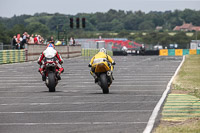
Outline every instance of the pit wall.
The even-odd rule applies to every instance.
[[[176,56],[191,55],[195,55],[200,54],[200,49],[162,49],[160,50],[159,51],[159,55],[162,56]]]
[[[59,45],[57,47],[56,45],[56,50],[61,54],[62,58],[71,58],[81,56],[81,46],[77,45],[75,46]],[[46,45],[31,44],[29,45],[26,44],[25,49],[27,49],[27,60],[30,61],[36,60],[38,59],[40,54],[46,49]]]
[[[32,61],[37,60],[42,52],[46,49],[46,45],[30,44],[31,45],[27,44],[25,45],[25,49],[21,50],[0,50],[0,64],[16,63],[19,62]],[[77,57],[81,56],[81,46],[78,45],[74,46],[68,46],[64,45],[66,46],[56,46],[56,50],[61,54],[62,58],[70,58]]]

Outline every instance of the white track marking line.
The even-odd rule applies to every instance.
[[[146,73],[148,74],[136,75],[138,74],[130,75],[118,75],[114,74],[114,76],[118,76],[123,78],[124,77],[130,78],[131,77],[153,77],[151,76],[156,77],[170,77],[173,75],[169,74],[162,74],[158,73],[157,75],[155,74],[150,74]],[[16,75],[11,75],[9,76],[0,76],[1,79],[6,78],[23,78],[27,79],[28,78],[34,78],[32,77],[37,78],[41,78],[40,74],[39,76],[37,75],[25,76],[21,77]],[[89,78],[92,79],[91,75],[89,73],[84,75],[82,74],[83,75],[77,74],[65,74],[64,76],[60,75],[64,78],[74,78],[70,76],[78,76],[83,78],[87,77],[91,77]]]
[[[133,102],[74,102],[66,103],[68,102],[54,103],[18,103],[4,104],[0,104],[0,106],[12,106],[25,105],[29,105],[31,106],[42,105],[40,106],[45,105],[65,105],[67,104],[72,105],[76,105],[91,104],[128,104],[143,103],[154,103],[158,101],[135,101]]]
[[[124,124],[122,125],[127,124],[132,124],[130,125],[137,124],[145,124],[148,122],[67,122],[63,123],[0,123],[0,126],[30,126],[45,125],[113,125],[118,124],[116,125]]]
[[[152,78],[152,77],[153,76],[153,78],[170,78],[172,76],[168,75],[170,76],[160,75],[155,75],[149,76],[151,75],[141,75],[143,76],[139,75],[125,76],[121,75],[120,77],[123,79],[124,78],[128,78],[130,80],[129,78],[134,77],[135,78],[139,78],[143,77],[146,78],[144,77]],[[10,75],[12,76],[0,76],[1,79],[6,79],[4,78],[13,79],[18,78],[23,79],[27,79],[28,78],[33,79],[37,79],[41,80],[41,76],[37,76],[39,75],[35,76],[35,75],[31,76],[27,76],[23,77],[25,76],[22,77],[14,75]],[[63,79],[76,79],[76,77],[66,76],[68,75],[63,76],[61,75]],[[91,79],[92,81],[92,77],[87,75],[85,76],[80,76],[78,77],[80,78],[84,78],[82,79],[86,78],[86,76],[88,76],[90,81]],[[116,76],[115,74],[114,76]]]
[[[169,82],[167,86],[165,91],[163,92],[162,96],[154,109],[150,118],[149,119],[149,120],[145,129],[143,132],[144,133],[151,133],[155,122],[155,120],[157,116],[162,104],[163,104],[164,101],[167,96],[171,86],[171,84],[178,72],[182,65],[185,60],[185,56],[184,55],[181,63],[178,67],[173,76]]]
[[[165,80],[153,80],[151,79],[147,80],[135,79],[129,80],[131,79],[115,79],[117,82],[114,83],[120,83],[118,82],[120,81],[124,81],[123,82],[123,83],[132,82],[130,81],[134,82],[132,81],[137,82],[168,82]],[[79,80],[81,81],[71,80],[67,80],[66,83],[71,82],[75,82],[78,83],[76,82],[80,83],[78,82],[83,83],[81,82],[91,83],[92,82],[93,83],[93,79],[83,79],[86,81],[83,81]],[[1,78],[0,83],[4,82],[2,83],[8,83],[12,82],[10,83],[15,82],[19,82],[19,80],[15,79],[16,80],[12,79],[8,79],[4,80],[6,79],[2,79]],[[24,79],[21,81],[26,82],[40,82],[41,80],[40,79],[36,80],[31,79],[33,80],[24,80]],[[90,82],[89,82],[87,81],[92,81]],[[122,83],[122,82],[120,82],[121,83]]]
[[[129,113],[144,112],[152,112],[152,110],[120,110],[122,111],[118,110],[119,111],[113,110],[110,110],[106,111],[35,111],[19,112],[0,112],[0,114],[39,114],[54,113]]]
[[[125,89],[118,90],[120,89],[115,89],[111,91],[114,92],[128,92],[126,91],[135,92],[147,92],[145,91],[152,92],[163,92],[163,90],[133,90],[129,89],[123,90]],[[79,92],[94,91],[98,91],[95,89],[90,89],[84,90],[86,89],[82,90],[84,89],[79,90],[81,89],[75,89],[71,90],[59,90],[62,92]],[[0,91],[0,93],[36,93],[39,91]],[[99,91],[101,91],[100,88]]]
[[[88,96],[90,95],[86,96],[50,96],[36,97],[30,97],[32,98],[28,97],[0,97],[0,99],[24,99],[22,98],[31,99],[39,99],[54,98],[62,98],[66,97],[81,98],[86,98],[90,97],[90,98],[94,97],[98,97],[102,98],[102,95]],[[116,95],[115,93],[114,97],[120,96],[119,97],[125,96],[128,97],[128,96],[135,97],[160,97],[160,95],[132,95],[134,94],[126,95],[120,94]]]
[[[118,87],[163,87],[166,85],[112,85],[111,88]],[[59,84],[57,88],[59,87],[70,88],[76,87],[77,88],[94,88],[98,87],[98,86],[94,84],[94,85],[89,86],[79,85],[81,86],[77,85],[72,85],[74,86],[70,85],[67,85]],[[4,87],[0,87],[0,88],[4,88],[2,89],[7,88],[14,88],[12,87],[19,88],[35,88],[39,89],[44,88],[48,88],[43,84],[40,85],[38,86],[39,85],[35,86],[37,85],[33,86],[13,86],[7,87],[9,86]]]
[[[23,82],[24,83],[20,82],[22,83],[16,82],[17,83],[9,82],[7,83],[11,85],[16,85],[21,84],[19,85],[23,84],[27,85],[28,84],[40,84],[42,83],[37,83],[39,82],[35,83],[31,82],[27,83]],[[162,82],[156,81],[143,81],[145,82],[141,81],[140,82],[141,83],[147,82],[148,84],[148,82],[153,83],[151,82],[158,83],[165,83],[168,81],[160,81]],[[94,82],[76,82],[76,84],[94,84]],[[116,84],[128,83],[132,83],[130,82],[113,82]],[[138,82],[134,82],[134,83],[138,83]],[[68,82],[64,83],[67,84],[67,83]]]

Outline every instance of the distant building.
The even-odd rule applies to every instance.
[[[191,40],[190,45],[190,49],[200,49],[200,40]]]
[[[193,26],[192,23],[185,23],[184,21],[183,25],[179,26],[177,26],[172,30],[177,31],[200,31],[200,26]]]
[[[158,31],[162,30],[164,28],[161,26],[157,26],[156,29]]]

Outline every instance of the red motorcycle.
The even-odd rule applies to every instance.
[[[45,79],[45,83],[48,88],[49,88],[49,92],[55,92],[56,89],[55,88],[58,83],[58,80],[62,79],[60,77],[58,63],[56,57],[49,58],[45,57],[44,60],[44,67]],[[63,69],[62,67],[61,65],[61,69]]]

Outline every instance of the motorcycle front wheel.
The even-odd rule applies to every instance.
[[[103,72],[100,76],[101,86],[103,93],[104,94],[108,94],[109,92],[108,84],[106,74],[104,73]]]

